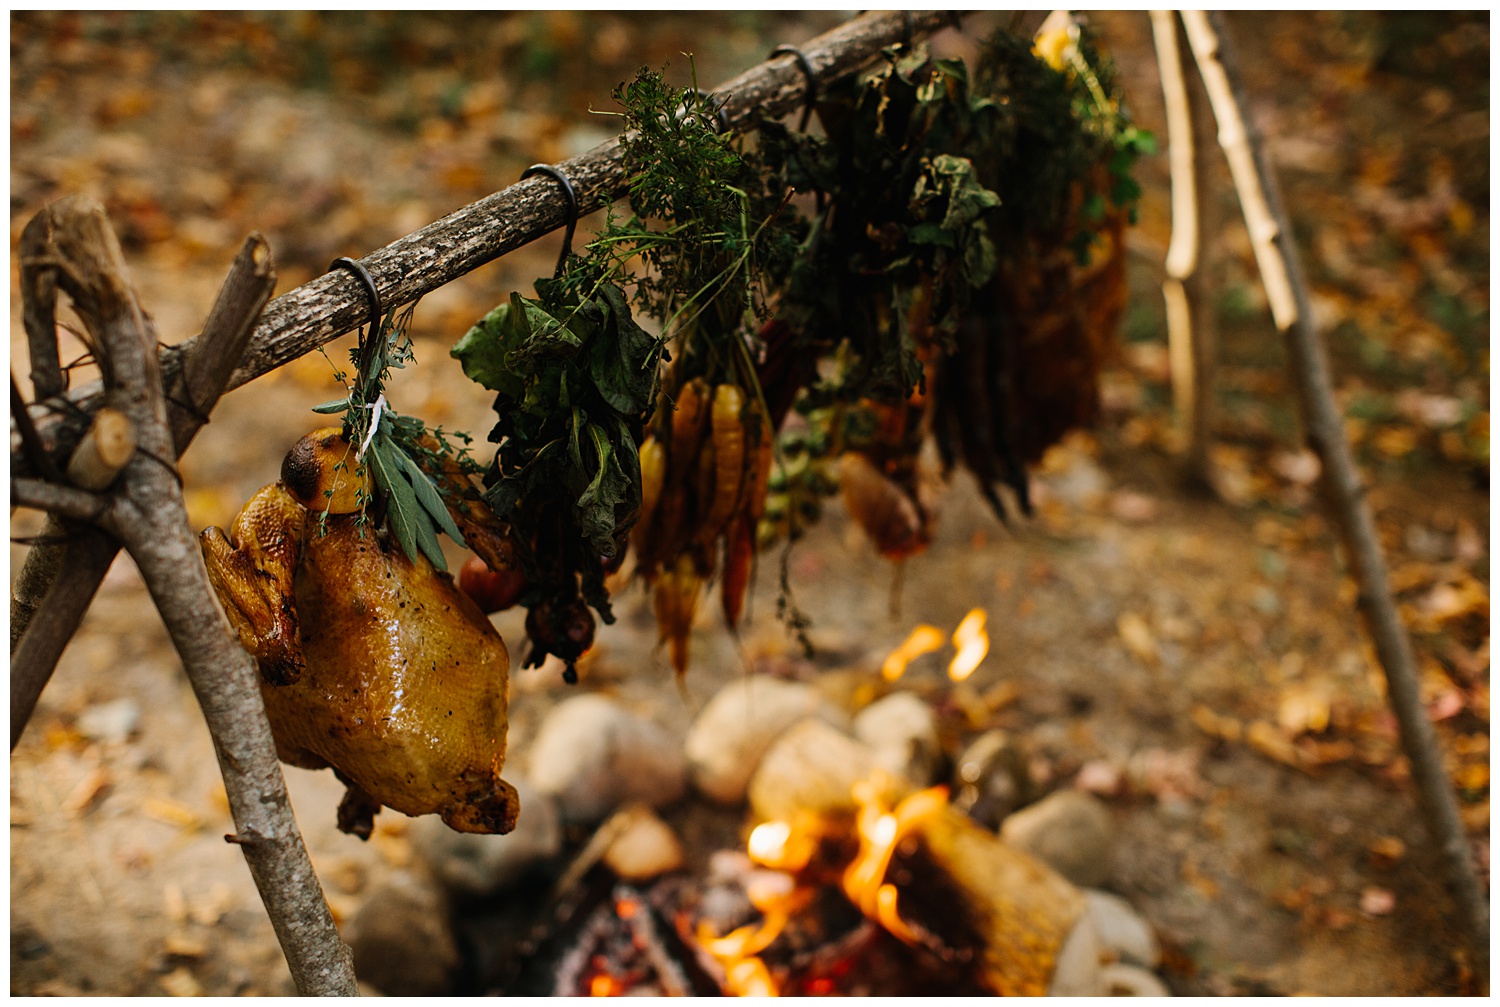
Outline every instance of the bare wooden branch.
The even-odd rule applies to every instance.
[[[173,458],[173,434],[164,397],[155,333],[127,280],[119,245],[101,207],[81,197],[68,197],[42,211],[49,219],[49,252],[58,264],[59,285],[69,290],[104,359],[104,379],[137,432],[140,446],[122,474],[122,487],[110,499],[110,524],[138,565],[188,674],[213,739],[240,844],[299,990],[308,995],[357,995],[349,949],[341,942],[291,811],[252,659],[243,651],[217,602],[187,517],[178,476],[158,459]],[[52,485],[46,494],[25,479],[13,481],[13,497],[32,503],[52,503],[82,492]]]
[[[405,304],[567,223],[567,202],[554,180],[539,176],[520,182],[461,209],[360,259],[373,277],[387,308]],[[357,280],[343,271],[319,277],[275,299],[266,308],[228,387],[234,389],[349,332],[366,320],[367,302]],[[869,12],[801,46],[821,87],[864,67],[883,47],[918,38],[952,23],[947,11]],[[727,98],[725,109],[731,127],[752,128],[760,121],[785,115],[799,106],[808,83],[793,57],[783,56],[763,63],[712,89]],[[583,215],[602,207],[625,190],[619,138],[557,165],[573,182]],[[65,408],[39,428],[49,452],[66,458],[87,428],[89,422]],[[177,351],[163,351],[161,366],[170,387],[181,364],[180,353],[192,353],[196,340],[189,340]],[[86,413],[98,408],[98,385],[67,393],[68,402]],[[12,471],[28,475],[27,463],[12,446]]]
[[[262,235],[253,232],[246,240],[233,264],[204,324],[202,334],[192,340],[183,355],[176,382],[168,386],[169,411],[177,455],[181,455],[199,429],[208,422],[208,417],[220,396],[229,388],[229,379],[244,356],[257,321],[274,291],[276,278],[270,247]]]
[[[1194,144],[1194,179],[1198,240],[1198,252],[1192,272],[1182,280],[1189,311],[1195,390],[1185,470],[1189,483],[1205,490],[1213,487],[1213,474],[1210,456],[1214,415],[1218,340],[1215,302],[1219,288],[1220,265],[1215,236],[1220,233],[1223,215],[1218,196],[1215,145],[1206,141],[1214,129],[1213,111],[1198,74],[1185,83],[1194,132],[1200,140]],[[1185,47],[1185,37],[1179,22],[1177,30]]]
[[[40,545],[29,550],[11,597],[11,645],[12,657],[11,747],[15,746],[40,695],[119,549],[114,540],[93,528],[68,526],[50,516],[42,538],[49,540],[68,538],[67,545]],[[171,389],[169,411],[176,454],[179,458],[216,403],[253,330],[254,323],[274,289],[276,276],[268,245],[260,234],[247,237],[212,307],[204,327],[185,363],[177,368],[178,383]],[[44,607],[48,614],[47,627],[33,640],[20,644],[35,612]],[[59,587],[59,576],[68,583]]]
[[[23,324],[27,337],[34,398],[45,398],[62,393],[66,386],[61,366],[56,328],[55,305],[56,279],[50,264],[39,261],[31,250],[46,246],[45,222],[38,223],[42,218],[34,218],[23,232],[19,250],[21,287],[23,303]]]
[[[60,476],[56,464],[48,453],[36,428],[13,373],[11,377],[11,414],[21,446],[21,450],[35,472],[44,478],[60,481]]]
[[[1452,785],[1445,771],[1434,728],[1422,703],[1414,655],[1390,590],[1385,558],[1334,394],[1325,352],[1313,322],[1308,286],[1275,175],[1258,136],[1246,125],[1246,102],[1222,14],[1184,11],[1182,16],[1196,61],[1220,126],[1220,141],[1229,159],[1278,329],[1283,332],[1297,383],[1308,442],[1321,458],[1326,501],[1342,533],[1360,592],[1360,602],[1385,675],[1391,707],[1396,718],[1428,830],[1439,849],[1450,890],[1457,901],[1482,971],[1489,959],[1489,906],[1466,840]]]
[[[108,498],[83,490],[35,479],[16,479],[11,482],[11,505],[44,511],[72,520],[104,524],[109,506]]]
[[[52,515],[42,533],[49,538],[66,537],[66,546],[38,545],[31,549],[13,590],[10,692],[10,746],[14,750],[60,657],[77,628],[120,547],[111,536],[95,528],[70,525]],[[32,617],[39,611],[46,611],[46,617],[39,620]]]

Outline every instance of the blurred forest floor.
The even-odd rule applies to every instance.
[[[963,475],[949,493],[934,548],[909,563],[899,617],[886,610],[891,573],[835,507],[793,556],[793,587],[815,623],[816,660],[803,662],[774,619],[775,577],[761,573],[745,650],[755,665],[860,685],[918,621],[949,627],[974,605],[988,609],[994,649],[972,681],[992,704],[961,727],[1002,726],[1024,737],[1048,786],[1087,785],[1109,798],[1121,832],[1114,886],[1163,933],[1175,993],[1421,994],[1475,990],[1418,816],[1380,677],[1331,528],[1315,502],[1316,461],[1301,446],[1292,389],[1227,176],[1220,172],[1217,318],[1223,344],[1216,394],[1216,496],[1189,495],[1177,482],[1158,270],[1170,233],[1164,154],[1141,164],[1146,193],[1132,259],[1132,309],[1104,384],[1105,422],[1052,451],[1038,472],[1038,519],[1010,532],[996,525]],[[47,200],[82,191],[104,201],[164,342],[194,335],[244,234],[257,229],[271,241],[283,292],[321,273],[337,255],[362,255],[516,179],[525,166],[575,155],[612,134],[609,89],[647,64],[684,83],[691,51],[702,83],[717,81],[837,23],[836,13],[176,14],[11,14],[11,242]],[[1467,827],[1487,879],[1489,841],[1489,14],[1234,14],[1247,84],[1286,190],[1354,439]],[[286,993],[290,984],[239,853],[219,838],[231,825],[201,717],[134,567],[117,563],[10,763],[12,993]],[[315,353],[227,396],[182,463],[194,526],[227,525],[295,439],[318,423],[307,408],[338,393],[328,359]],[[416,359],[389,390],[400,411],[484,437],[491,396],[465,381],[446,350],[487,309],[552,269],[556,234],[429,295],[416,311]],[[644,599],[631,590],[584,671],[585,687],[613,690],[676,729],[743,665],[713,616],[695,631],[689,707],[676,696]],[[346,919],[376,876],[411,860],[402,822],[388,812],[368,845],[333,830],[333,777],[288,769],[295,805],[336,914]],[[1148,18],[1140,12],[1095,18],[1139,123],[1166,139]],[[542,711],[568,693],[550,671],[516,675],[511,751],[522,753]],[[26,383],[15,258],[11,262],[12,369]],[[127,696],[140,706],[133,731],[99,713]],[[911,667],[912,687],[941,688],[934,659]],[[514,653],[523,633],[514,612],[496,618]],[[948,30],[933,45],[959,55],[971,44]],[[41,522],[20,511],[11,534],[32,534]]]

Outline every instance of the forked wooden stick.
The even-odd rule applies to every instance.
[[[1487,969],[1489,954],[1489,906],[1470,853],[1451,783],[1445,771],[1435,732],[1421,700],[1418,675],[1410,642],[1389,588],[1387,567],[1362,480],[1352,455],[1336,401],[1325,353],[1313,322],[1308,285],[1276,179],[1261,142],[1247,122],[1245,96],[1221,14],[1183,11],[1182,19],[1220,128],[1219,139],[1230,165],[1277,328],[1284,334],[1298,387],[1308,441],[1321,459],[1326,500],[1342,533],[1359,588],[1359,599],[1387,681],[1390,705],[1397,720],[1428,830],[1439,849],[1451,892],[1457,900],[1482,970]]]
[[[291,810],[253,664],[218,605],[186,513],[157,353],[157,337],[129,282],[120,247],[100,205],[76,195],[51,204],[40,216],[45,253],[36,258],[55,270],[56,286],[67,291],[97,346],[108,392],[137,434],[137,449],[110,493],[99,493],[35,479],[14,479],[11,484],[12,503],[47,510],[72,521],[93,523],[123,544],[137,564],[179,654],[212,736],[237,831],[229,840],[240,845],[300,992],[310,995],[357,995],[350,951],[340,939]]]
[[[15,747],[44,688],[120,548],[112,538],[90,525],[70,524],[50,513],[38,543],[28,552],[11,595],[11,748]],[[226,387],[228,379],[243,354],[257,318],[274,290],[276,276],[267,242],[258,234],[251,234],[234,261],[199,336],[185,360],[170,391],[169,414],[176,458],[181,456]],[[45,217],[40,217],[24,231],[20,252],[23,271],[32,281],[23,287],[23,304],[28,317],[52,318],[53,304],[32,304],[35,298],[56,298],[52,270],[40,268],[52,256]],[[47,619],[33,623],[33,615],[45,609]]]

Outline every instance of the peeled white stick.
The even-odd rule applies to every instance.
[[[1199,223],[1194,166],[1195,144],[1191,112],[1181,64],[1174,11],[1150,11],[1167,121],[1168,157],[1171,187],[1172,231],[1165,263],[1167,278],[1163,284],[1174,409],[1180,425],[1187,426],[1195,415],[1196,378],[1190,305],[1184,284],[1197,268],[1199,244]]]

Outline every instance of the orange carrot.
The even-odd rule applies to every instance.
[[[725,543],[724,566],[721,585],[721,603],[726,622],[731,629],[736,629],[743,609],[754,561],[756,521],[742,512],[733,519],[726,534]]]
[[[718,534],[735,510],[743,477],[745,454],[745,432],[740,418],[744,408],[744,395],[737,385],[721,384],[715,390],[711,412],[715,475],[712,500],[707,505],[706,519],[702,531],[708,533],[710,540]]]

